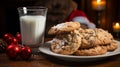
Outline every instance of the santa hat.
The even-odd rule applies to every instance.
[[[68,21],[72,21],[79,22],[83,24],[85,24],[90,28],[95,28],[96,27],[94,23],[90,22],[90,21],[84,12],[79,10],[74,10],[70,15],[68,19],[66,20]]]

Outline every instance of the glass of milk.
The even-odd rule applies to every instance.
[[[22,38],[22,43],[23,45],[27,45],[31,47],[39,47],[41,43],[42,45],[44,42],[44,34],[45,30],[46,20],[47,8],[45,7],[32,6],[30,7],[19,7],[18,10],[20,21],[20,27]]]

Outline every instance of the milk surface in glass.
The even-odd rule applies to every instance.
[[[21,16],[20,19],[20,23],[22,35],[22,44],[29,45],[33,45],[40,44],[43,40],[41,39],[44,39],[44,35],[45,25],[46,17],[45,17],[41,15],[34,16],[26,15],[25,16]]]

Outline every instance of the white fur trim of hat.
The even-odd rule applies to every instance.
[[[83,24],[86,24],[89,28],[94,29],[92,28],[96,28],[95,24],[89,21],[86,17],[82,16],[78,16],[76,17],[75,17],[71,20],[74,22],[79,22]]]

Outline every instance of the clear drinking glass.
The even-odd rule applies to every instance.
[[[19,7],[18,10],[20,21],[20,29],[22,37],[22,43],[23,45],[27,45],[31,47],[39,47],[41,43],[42,45],[44,42],[44,34],[45,30],[46,20],[47,8],[45,7],[36,6],[32,6],[30,7]]]

